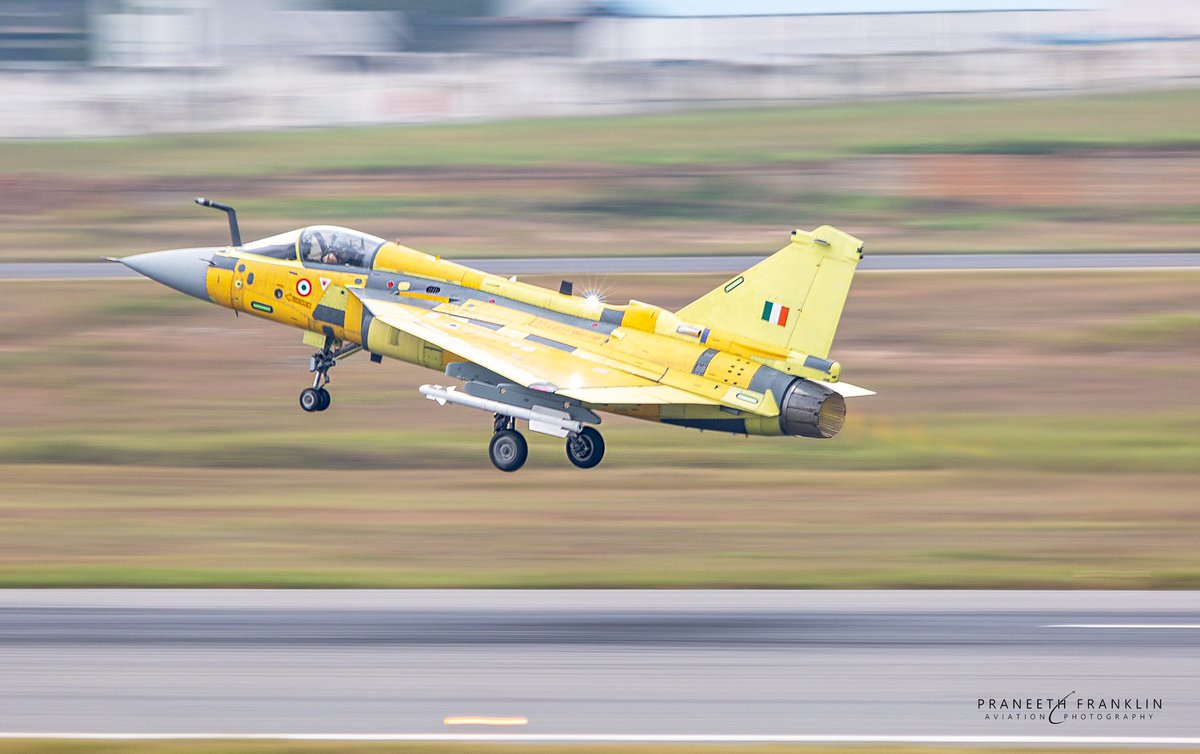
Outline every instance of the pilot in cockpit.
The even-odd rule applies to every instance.
[[[332,242],[327,242],[320,232],[307,228],[301,235],[299,243],[303,257],[306,261],[335,265],[340,264],[341,260]]]
[[[363,240],[353,235],[335,230],[332,234],[327,249],[327,254],[334,257],[335,261],[325,263],[336,264],[342,263],[351,264],[355,260],[361,260],[364,255]]]
[[[383,244],[382,240],[346,229],[324,226],[306,228],[301,232],[298,243],[301,259],[306,262],[340,266],[363,267],[370,253]]]

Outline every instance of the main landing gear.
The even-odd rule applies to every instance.
[[[524,465],[528,457],[528,444],[523,435],[516,430],[515,418],[497,414],[494,423],[494,432],[488,448],[490,460],[497,469],[506,472],[515,472]],[[593,468],[600,463],[604,455],[605,445],[601,434],[593,427],[585,426],[579,432],[566,436],[566,454],[571,463],[581,469]]]
[[[436,385],[422,385],[418,391],[427,398],[443,405],[451,403],[489,412],[494,416],[493,433],[489,446],[489,458],[496,468],[505,472],[513,472],[521,468],[528,458],[528,443],[516,429],[517,419],[526,420],[530,431],[566,439],[566,455],[574,466],[585,469],[597,466],[604,456],[605,444],[599,432],[588,424],[598,424],[601,418],[589,409],[567,398],[526,388],[506,382],[500,375],[489,373],[474,365],[451,364],[446,374],[468,380],[462,390]],[[480,375],[490,377],[493,381],[479,380]]]
[[[299,397],[300,407],[306,412],[318,412],[326,410],[331,405],[331,395],[326,386],[330,382],[329,371],[339,359],[361,350],[361,346],[357,344],[344,345],[328,335],[323,348],[311,357],[309,371],[315,373],[312,386],[303,390]]]
[[[494,425],[494,433],[489,444],[489,457],[494,466],[498,469],[505,472],[514,472],[521,468],[527,460],[528,454],[528,445],[526,440],[515,428],[515,419],[502,415],[496,414]]]
[[[599,464],[603,457],[605,449],[605,445],[601,435],[594,427],[586,426],[579,432],[568,436],[566,442],[566,450],[567,456],[571,463],[577,467],[583,469],[592,468]]]

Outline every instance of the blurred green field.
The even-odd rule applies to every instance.
[[[593,164],[685,167],[689,165],[766,164],[829,158],[853,153],[970,152],[1036,154],[1116,148],[1200,152],[1200,89],[1050,98],[904,100],[799,107],[696,111],[675,114],[505,121],[465,124],[238,134],[206,134],[98,140],[8,142],[0,145],[0,162],[11,172],[40,174],[81,173],[98,177],[257,176],[310,171],[362,172],[451,167],[510,167]]]
[[[356,357],[333,370],[334,405],[326,414],[304,415],[294,403],[309,374],[299,333],[185,298],[148,281],[1,284],[0,361],[9,382],[0,433],[0,586],[122,586],[925,587],[1200,588],[1196,488],[1200,478],[1200,358],[1195,304],[1200,272],[1093,272],[862,274],[854,285],[835,349],[847,381],[877,389],[879,396],[852,401],[846,429],[832,441],[743,438],[606,417],[609,457],[591,473],[568,466],[560,441],[532,434],[530,464],[517,475],[501,475],[487,462],[488,417],[421,399],[415,387],[440,375],[392,362],[377,366]],[[637,298],[676,307],[722,282],[709,275],[611,277],[595,281],[615,300]]]
[[[790,228],[841,224],[869,241],[870,252],[1193,249],[1200,221],[1200,89],[1080,97],[880,102],[654,115],[320,131],[188,135],[104,140],[0,142],[0,184],[5,190],[0,260],[87,259],[161,248],[224,243],[222,219],[189,204],[197,194],[222,199],[239,207],[246,239],[316,222],[350,225],[446,256],[765,252]]]

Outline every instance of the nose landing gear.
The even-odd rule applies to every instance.
[[[299,400],[300,407],[306,412],[318,412],[326,410],[331,405],[331,394],[325,386],[331,381],[329,370],[337,364],[337,360],[361,350],[361,346],[357,344],[341,345],[341,342],[327,335],[323,349],[311,356],[309,371],[314,373],[313,385],[300,393]]]

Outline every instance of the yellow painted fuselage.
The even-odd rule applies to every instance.
[[[589,365],[586,384],[571,385],[571,375],[553,381],[553,387],[580,396],[579,405],[648,420],[749,434],[787,435],[779,417],[784,389],[798,377],[832,383],[838,381],[839,364],[731,331],[711,322],[682,322],[674,313],[637,301],[618,307],[489,274],[389,242],[377,249],[368,268],[344,266],[257,254],[251,248],[231,247],[213,253],[205,283],[208,298],[214,303],[311,332],[306,341],[317,345],[325,339],[358,344],[370,352],[443,372],[451,363],[477,361],[468,354],[458,353],[378,319],[371,310],[395,301],[445,319],[444,327],[459,328],[465,336],[478,329],[478,337],[509,339],[512,359],[526,359],[534,373],[558,352],[571,354]],[[605,373],[636,376],[644,386],[624,389],[619,379],[605,385]]]

